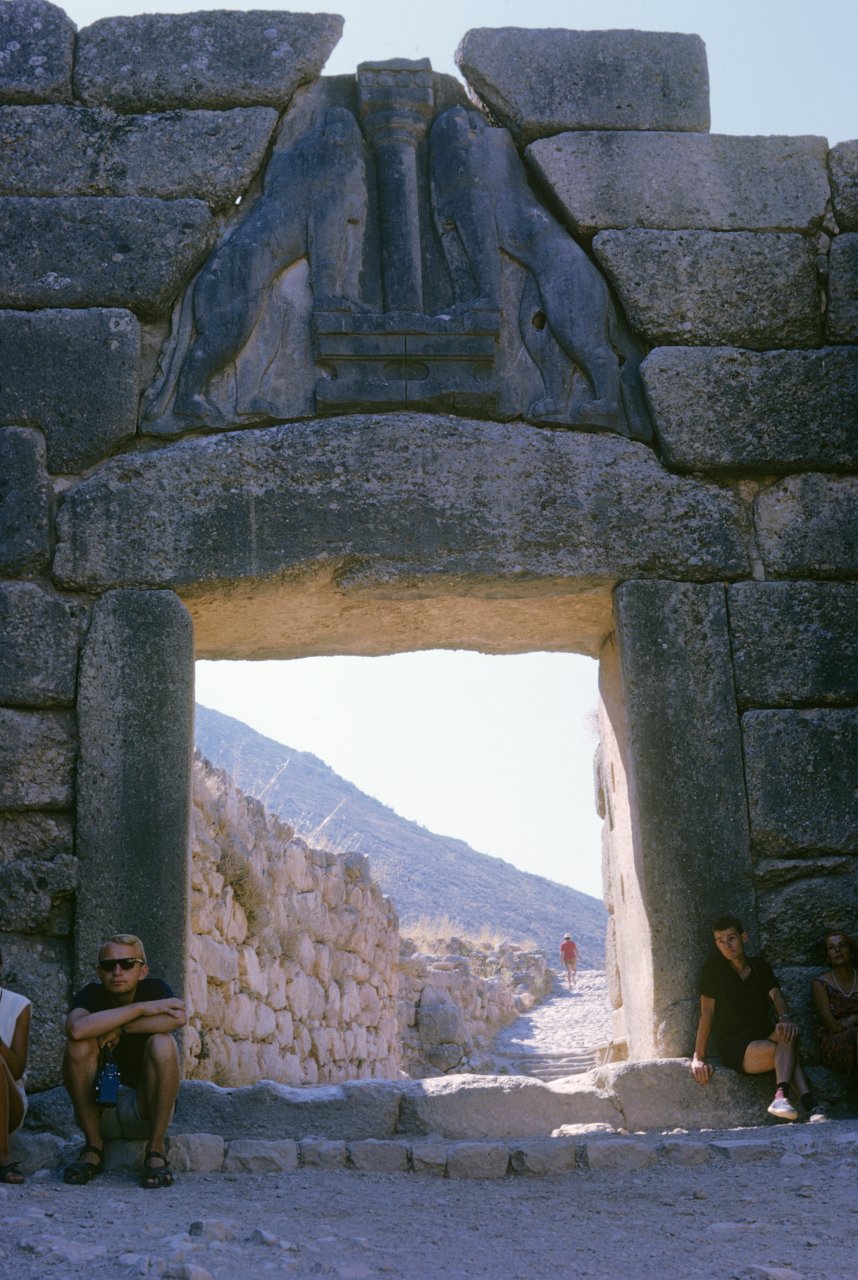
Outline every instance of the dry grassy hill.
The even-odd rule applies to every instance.
[[[263,736],[240,721],[199,705],[196,709],[196,744],[201,753],[216,766],[227,769],[241,789],[263,801],[266,807],[318,843],[323,840],[337,849],[353,848],[368,855],[376,878],[393,900],[404,924],[425,917],[449,917],[471,933],[487,927],[516,939],[528,938],[553,956],[563,932],[569,931],[578,940],[584,967],[603,968],[606,912],[602,901],[538,875],[522,872],[502,859],[481,853],[461,841],[436,834],[406,819],[338,775],[320,759]]]

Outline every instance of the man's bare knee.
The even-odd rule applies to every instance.
[[[97,1040],[93,1039],[75,1040],[68,1039],[65,1044],[64,1057],[64,1064],[72,1068],[78,1068],[91,1066],[94,1070],[97,1064],[99,1055],[99,1048]]]
[[[143,1058],[144,1064],[150,1062],[159,1068],[168,1067],[178,1063],[178,1052],[175,1040],[170,1033],[153,1033],[149,1037],[145,1046]]]

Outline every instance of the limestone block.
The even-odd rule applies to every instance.
[[[30,1091],[49,1088],[61,1081],[61,1066],[64,1043],[64,1024],[71,992],[69,982],[70,960],[68,939],[34,935],[0,934],[3,956],[3,984],[26,995],[33,1003],[28,1071],[28,1087]],[[65,1116],[65,1101],[60,1099],[56,1107]],[[71,1132],[77,1132],[72,1119]]]
[[[246,108],[223,112],[201,111],[176,111],[160,115],[126,116],[103,109],[54,106],[0,108],[0,135],[4,140],[4,168],[0,178],[0,196],[143,196],[169,199],[192,198],[203,200],[214,209],[228,209],[246,190],[260,166],[278,116],[271,108]]]
[[[814,243],[795,233],[628,230],[599,232],[593,243],[594,252],[616,289],[632,327],[654,343],[678,343],[694,345],[733,345],[755,349],[820,344],[821,316]]]
[[[225,1002],[225,1016],[223,1028],[227,1035],[240,1039],[249,1039],[253,1033],[255,1018],[255,1003],[246,994],[241,992],[232,994]]]
[[[4,637],[0,652],[0,704],[39,707],[68,704],[74,702],[78,651],[85,609],[81,603],[49,594],[33,582],[0,583],[0,633]]]
[[[244,1172],[257,1174],[289,1171],[297,1168],[298,1158],[298,1144],[292,1139],[286,1138],[268,1141],[251,1139],[231,1140],[228,1144],[223,1165],[224,1170],[228,1172]]]
[[[858,342],[858,231],[837,236],[831,244],[829,263],[828,292],[828,307],[826,315],[826,334],[829,339],[835,341]]]
[[[74,80],[75,93],[86,105],[106,105],[125,112],[150,109],[164,111],[184,107],[220,109],[258,104],[284,108],[298,86],[315,78],[341,35],[342,19],[332,15],[261,11],[238,12],[218,11],[183,14],[146,15],[101,19],[79,33]]]
[[[426,1079],[403,1087],[400,1123],[400,1132],[432,1134],[475,1140],[544,1135],[560,1125],[586,1119],[618,1124],[618,1113],[610,1095],[593,1087],[592,1083],[581,1084],[582,1077],[575,1077],[561,1085],[548,1085],[530,1078],[458,1075]]]
[[[611,1091],[624,1120],[624,1127],[630,1130],[663,1130],[680,1125],[689,1128],[735,1127],[760,1123],[771,1095],[769,1080],[745,1077],[726,1069],[717,1069],[708,1086],[698,1086],[691,1073],[689,1058],[675,1058],[628,1063],[610,1064],[596,1069],[586,1077],[592,1085]],[[689,1053],[693,1046],[693,1034],[689,1042]],[[721,900],[713,897],[710,902]]]
[[[403,1085],[392,1081],[366,1080],[337,1085],[295,1088],[267,1081],[239,1090],[222,1088],[204,1081],[186,1081],[182,1083],[173,1130],[179,1132],[219,1132],[228,1140],[240,1137],[270,1137],[274,1135],[305,1134],[348,1141],[372,1137],[392,1137],[397,1128]]]
[[[780,965],[803,965],[818,960],[819,941],[827,928],[842,927],[842,921],[855,919],[858,908],[858,879],[853,866],[835,869],[832,874],[825,874],[826,867],[818,860],[815,865],[806,865],[807,875],[800,876],[804,866],[792,862],[790,870],[796,878],[770,888],[761,888],[757,897],[757,915],[761,948],[769,955],[776,956]]]
[[[810,231],[821,226],[830,192],[826,167],[827,141],[820,137],[743,137],[699,133],[619,132],[569,132],[535,142],[527,149],[527,158],[558,198],[573,230],[588,237],[603,229],[646,228],[667,230],[758,231]]]
[[[154,452],[109,461],[66,493],[60,515],[55,571],[62,583],[82,585],[133,581],[150,585],[265,577],[326,556],[352,555],[364,561],[363,580],[378,574],[388,585],[404,573],[410,581],[452,574],[464,580],[510,574],[538,578],[616,578],[641,573],[698,577],[747,575],[743,508],[733,493],[664,471],[647,447],[615,437],[541,431],[531,427],[406,413],[327,420],[295,430],[290,426],[231,433],[203,440],[189,438]]]
[[[357,1169],[368,1172],[389,1173],[405,1171],[408,1167],[408,1150],[405,1142],[386,1139],[364,1139],[349,1144],[349,1154],[351,1162]]]
[[[624,878],[626,904],[616,903],[620,970],[634,1056],[671,1056],[686,1051],[696,1023],[699,958],[708,941],[711,903],[729,901],[734,911],[751,919],[753,898],[741,741],[730,657],[726,596],[723,586],[641,581],[623,583],[615,592],[619,673],[616,678],[607,652],[600,677],[604,697],[613,708],[622,696],[625,722],[616,721],[624,740],[623,756],[634,779],[637,812],[633,851],[629,837],[616,845],[617,869]],[[640,960],[640,930],[648,931],[651,968]],[[648,1007],[653,1009],[652,1022],[632,1020],[630,1010]]]
[[[76,935],[78,974],[87,973],[99,941],[123,921],[123,928],[144,938],[160,972],[177,991],[183,989],[186,967],[185,936],[190,859],[189,828],[193,709],[193,631],[185,606],[170,592],[123,590],[106,594],[96,602],[82,656],[77,707],[81,746],[77,777],[77,850],[80,861],[80,891],[77,902]],[[104,875],[104,856],[111,849],[111,876]]]
[[[239,971],[237,954],[232,948],[205,935],[197,937],[195,944],[200,964],[209,981],[228,985],[236,980]]]
[[[837,144],[829,153],[828,161],[831,180],[834,214],[841,231],[858,231],[858,139]]]
[[[37,431],[11,426],[0,429],[0,572],[5,576],[13,576],[43,567],[49,557],[51,493],[45,468],[46,460],[44,439]]]
[[[455,55],[463,76],[493,117],[524,142],[570,129],[708,130],[709,123],[709,88],[705,46],[699,36],[626,30],[578,31],[560,29],[484,28],[467,31]]]
[[[650,353],[641,366],[641,374],[665,464],[680,471],[729,470],[760,470],[768,474],[801,467],[838,469],[858,467],[858,347],[800,351],[754,352],[729,348],[660,347]]]
[[[854,624],[858,613],[858,584],[826,582],[740,582],[727,588],[733,662],[738,699],[743,706],[799,706],[858,701],[858,630]]]
[[[73,901],[77,875],[77,861],[72,855],[58,855],[50,861],[5,862],[0,865],[0,931],[11,931],[28,934],[38,933],[50,936],[65,936],[71,933],[73,925]]]
[[[835,477],[817,473],[789,476],[765,489],[755,499],[755,526],[760,553],[768,576],[776,577],[834,578],[853,575],[858,571],[858,480],[854,477]]]
[[[302,1165],[309,1167],[328,1169],[344,1167],[348,1156],[348,1150],[347,1145],[344,1141],[313,1137],[307,1137],[299,1141],[300,1160]]]
[[[257,951],[251,946],[242,946],[238,952],[238,972],[243,986],[252,993],[263,997],[267,996],[269,983],[268,972],[262,969]]]
[[[47,1133],[35,1133],[20,1131],[11,1135],[9,1141],[9,1148],[12,1160],[20,1163],[20,1171],[26,1175],[30,1175],[42,1169],[55,1169],[59,1164],[64,1153],[64,1142],[58,1135]]]
[[[728,1139],[711,1142],[709,1145],[713,1152],[726,1158],[732,1163],[746,1163],[771,1158],[772,1150],[768,1142],[749,1139]]]
[[[447,1150],[446,1141],[428,1138],[424,1140],[412,1143],[410,1147],[411,1166],[414,1172],[444,1176],[446,1172]]]
[[[168,1151],[171,1162],[177,1172],[207,1173],[220,1171],[223,1167],[225,1150],[224,1140],[220,1135],[205,1133],[177,1134],[168,1136]]]
[[[0,866],[29,860],[40,861],[49,861],[58,856],[65,856],[73,854],[73,832],[71,819],[67,814],[14,812],[0,814]]]
[[[586,1164],[592,1169],[619,1171],[629,1171],[648,1167],[657,1163],[657,1152],[655,1148],[639,1141],[621,1138],[613,1138],[608,1140],[589,1141],[584,1144]]]
[[[705,1143],[684,1139],[671,1139],[661,1144],[660,1149],[661,1154],[670,1162],[685,1167],[691,1167],[707,1163],[710,1157],[709,1147]]]
[[[217,228],[205,203],[194,200],[161,201],[139,197],[119,198],[86,197],[52,198],[5,197],[0,204],[0,307],[32,309],[43,307],[129,307],[143,318],[152,319],[164,314],[177,293],[212,246]]]
[[[70,808],[73,800],[73,778],[77,741],[71,716],[62,712],[22,711],[0,708],[0,807],[8,810]]]
[[[770,856],[794,856],[803,854],[858,853],[858,792],[856,788],[855,763],[858,758],[858,709],[854,708],[835,709],[750,711],[742,717],[742,727],[752,841],[757,852]]]
[[[1,0],[0,13],[0,101],[9,103],[68,102],[72,96],[72,72],[75,36],[75,26],[62,9],[46,0]]]
[[[0,311],[0,355],[5,373],[0,390],[0,424],[38,427],[45,433],[48,468],[54,472],[82,471],[135,434],[139,394],[138,369],[140,350],[139,324],[132,313],[122,310],[58,310],[29,312]]]
[[[447,1173],[450,1178],[470,1178],[487,1179],[504,1177],[508,1171],[510,1156],[508,1148],[504,1144],[485,1142],[457,1142],[449,1145],[447,1151]]]
[[[576,1167],[576,1152],[577,1140],[573,1137],[569,1138],[537,1138],[518,1144],[511,1149],[510,1156],[511,1169],[515,1173],[526,1173],[542,1175],[560,1174]]]

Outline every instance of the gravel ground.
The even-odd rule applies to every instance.
[[[492,1047],[494,1052],[501,1054],[517,1054],[523,1057],[531,1053],[582,1052],[607,1044],[610,1037],[610,1010],[605,971],[579,970],[576,984],[571,991],[567,988],[565,977],[555,970],[552,991],[548,997],[527,1014],[521,1016],[496,1036]]]

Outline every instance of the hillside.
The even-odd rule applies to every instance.
[[[582,966],[603,968],[606,912],[602,901],[543,877],[521,871],[502,859],[478,852],[462,841],[434,834],[415,822],[409,821],[338,775],[318,757],[286,746],[260,734],[238,720],[196,704],[196,746],[215,765],[228,771],[242,790],[262,800],[268,808],[303,834],[339,849],[354,849],[369,855],[374,877],[392,898],[404,924],[421,916],[448,916],[470,931],[486,926],[515,938],[530,938],[553,957],[563,933],[569,930],[579,943]]]

